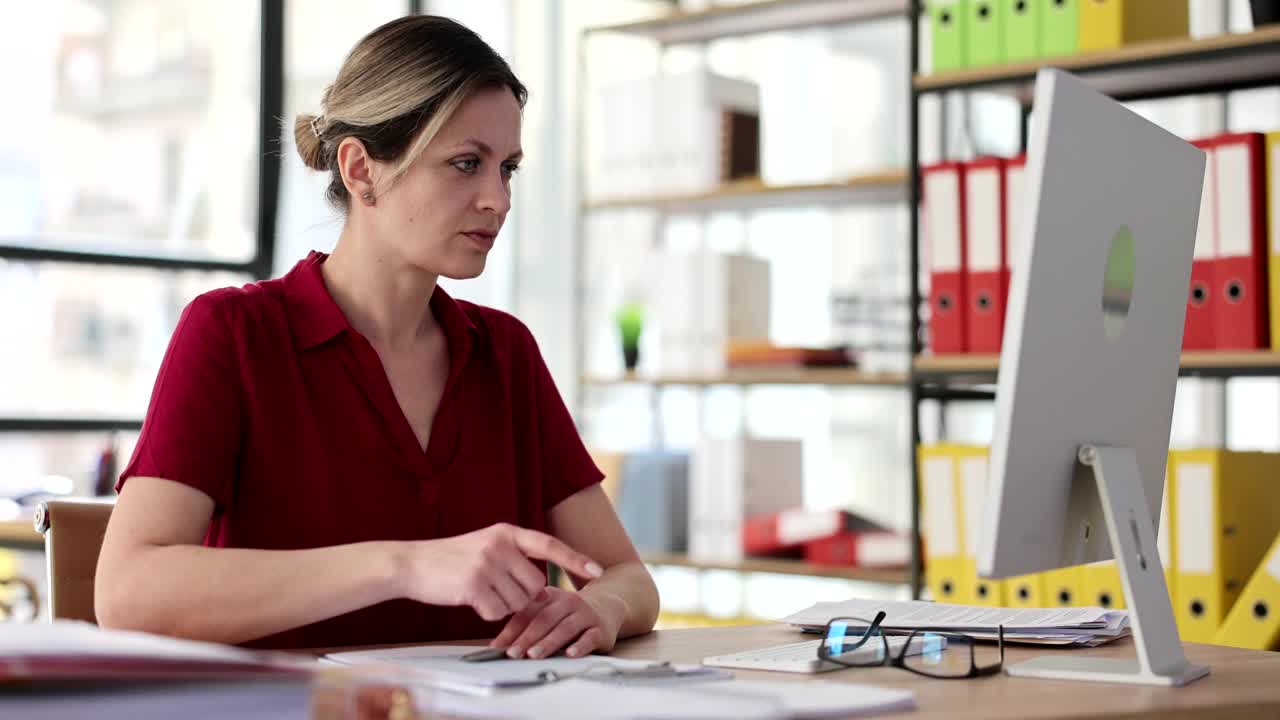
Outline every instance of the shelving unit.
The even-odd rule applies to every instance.
[[[1228,33],[1202,38],[1185,38],[1139,44],[1114,50],[1047,59],[1042,61],[913,76],[912,89],[917,94],[976,89],[1013,94],[1025,103],[1030,102],[1036,71],[1045,63],[1082,76],[1091,86],[1119,100],[1133,100],[1201,93],[1216,93],[1272,85],[1280,74],[1280,25],[1245,33]]]
[[[622,198],[580,203],[575,255],[582,268],[584,217],[593,212],[645,208],[664,213],[762,209],[772,207],[903,201],[912,209],[919,207],[921,178],[919,167],[920,100],[926,96],[978,90],[1008,94],[1026,106],[1030,103],[1036,72],[1043,63],[1070,70],[1104,93],[1125,101],[1204,93],[1222,93],[1277,84],[1280,73],[1280,26],[1250,32],[1154,42],[1109,51],[987,68],[921,75],[918,64],[922,0],[771,0],[699,13],[676,13],[659,19],[587,29],[588,34],[610,32],[650,38],[661,45],[703,43],[719,38],[904,15],[909,24],[909,151],[907,171],[890,169],[834,183],[770,187],[755,179],[731,184],[706,193]],[[909,338],[913,362],[908,373],[867,373],[846,369],[737,370],[714,376],[581,376],[581,390],[638,383],[658,388],[674,386],[798,385],[906,387],[910,403],[911,533],[920,537],[918,480],[914,452],[920,440],[920,403],[924,400],[992,400],[1000,359],[995,355],[935,356],[926,353],[922,328],[918,213],[909,211],[909,259],[911,316]],[[1184,353],[1181,375],[1200,377],[1280,377],[1280,352]],[[751,572],[773,572],[867,579],[860,571],[809,565],[797,561],[763,560],[724,565],[695,563],[679,555],[656,555],[645,558],[652,563]],[[913,596],[920,596],[924,560],[916,556],[907,572],[878,573],[879,582],[909,583]],[[577,294],[580,308],[585,298],[585,289],[579,272]],[[587,337],[579,309],[578,338]]]
[[[908,0],[767,0],[743,5],[716,7],[700,12],[675,12],[656,19],[590,28],[587,33],[615,32],[648,38],[664,45],[688,43],[703,43],[718,39],[785,30],[792,30],[901,16],[908,9]]]
[[[746,212],[770,208],[902,204],[909,200],[910,168],[888,168],[833,182],[771,186],[756,178],[734,182],[706,192],[587,200],[584,194],[580,199],[575,247],[577,312],[576,335],[580,341],[577,367],[585,369],[585,304],[587,297],[584,272],[586,220],[592,213],[638,209],[654,211],[661,216],[679,213]],[[611,33],[651,39],[664,49],[678,44],[704,44],[714,40],[770,32],[849,24],[863,21],[904,18],[911,3],[907,0],[770,0],[691,13],[678,12],[653,20],[589,28],[584,31],[585,37]],[[735,369],[712,375],[638,375],[633,373],[603,377],[584,372],[579,379],[579,398],[588,390],[635,384],[653,388],[655,408],[660,390],[675,386],[702,388],[717,386],[809,386],[911,389],[909,372],[867,372],[850,368],[782,368]],[[644,559],[651,564],[739,572],[831,577],[902,586],[909,582],[908,571],[863,570],[810,564],[795,560],[752,559],[739,563],[699,563],[677,554],[648,554]],[[578,87],[583,88],[587,61],[585,45],[579,68]],[[585,127],[585,104],[579,99],[578,110],[579,127]],[[585,186],[585,161],[579,166],[579,191]]]
[[[867,569],[810,564],[800,560],[765,558],[749,558],[739,562],[722,563],[693,561],[684,555],[664,553],[644,553],[641,558],[648,564],[662,566],[675,566],[706,570],[722,570],[743,573],[764,573],[827,577],[892,585],[903,585],[909,581],[907,570],[879,569]]]
[[[910,152],[909,204],[919,208],[921,180],[919,156],[919,102],[923,96],[976,90],[1011,94],[1025,107],[1031,102],[1036,72],[1043,63],[1071,71],[1098,90],[1120,101],[1130,101],[1206,93],[1218,94],[1280,84],[1280,25],[1244,33],[1228,33],[1202,38],[1186,38],[1140,44],[1115,50],[994,67],[933,74],[919,74],[917,49],[922,28],[922,2],[914,0],[908,14],[911,23]],[[912,321],[913,360],[910,381],[912,397],[912,534],[920,537],[918,470],[914,461],[914,447],[920,443],[919,400],[932,395],[945,397],[958,388],[990,385],[996,381],[1000,357],[993,355],[936,355],[924,354],[919,281],[919,213],[911,212],[910,250]],[[1250,377],[1280,377],[1280,353],[1268,351],[1183,353],[1180,375],[1217,378]],[[919,596],[922,560],[917,557],[910,576],[914,595]]]
[[[757,178],[727,184],[714,191],[687,195],[668,195],[600,200],[586,203],[585,210],[592,211],[637,208],[658,210],[670,213],[681,212],[704,212],[812,205],[838,205],[858,202],[875,203],[892,203],[905,201],[909,173],[904,169],[894,169],[854,177],[838,183],[783,185],[767,185]]]
[[[762,368],[732,370],[720,375],[682,375],[642,376],[631,373],[616,377],[584,377],[584,383],[593,386],[604,386],[630,384],[640,384],[658,386],[781,385],[870,386],[905,387],[908,383],[908,375],[904,373],[872,373],[843,368]]]
[[[1280,377],[1280,353],[1267,350],[1256,351],[1218,352],[1201,351],[1184,353],[1181,361],[1180,374],[1185,377]],[[994,381],[999,366],[999,355],[949,355],[935,356],[923,355],[916,358],[914,364],[914,378],[956,382],[976,380]]]

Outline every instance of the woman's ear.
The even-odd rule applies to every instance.
[[[362,141],[349,135],[341,141],[337,153],[337,161],[345,187],[351,197],[370,205],[380,168],[375,160],[370,157]]]

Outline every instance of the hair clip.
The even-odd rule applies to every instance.
[[[321,138],[321,132],[318,127],[318,122],[320,119],[320,117],[313,117],[309,123],[311,129],[313,133],[316,138]]]

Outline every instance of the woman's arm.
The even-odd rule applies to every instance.
[[[590,548],[587,553],[599,558],[605,569],[604,575],[594,580],[568,571],[573,582],[584,597],[612,605],[620,614],[618,637],[623,638],[646,633],[652,630],[659,611],[659,601],[656,585],[622,525],[611,503],[598,483],[575,494],[554,507],[550,514],[551,533],[572,547]]]
[[[551,536],[502,524],[452,538],[412,542],[369,542],[305,550],[279,551],[201,547],[215,504],[209,496],[183,484],[159,478],[133,477],[124,487],[113,512],[100,553],[95,582],[95,609],[100,625],[227,643],[243,643],[402,596],[434,605],[470,605],[486,620],[496,620],[521,610],[545,587],[545,577],[529,557],[565,563],[588,578],[600,575],[599,567]]]
[[[596,650],[609,651],[618,639],[649,632],[653,628],[659,609],[659,600],[655,584],[631,542],[602,488],[597,484],[577,492],[554,507],[549,516],[551,533],[570,546],[578,547],[601,562],[605,571],[601,577],[592,579],[569,572],[579,592],[571,593],[549,588],[509,621],[504,629],[490,644],[494,647],[506,647],[510,656],[546,657],[562,650],[569,656],[584,655]]]

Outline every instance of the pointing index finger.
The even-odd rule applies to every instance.
[[[558,539],[547,534],[527,529],[517,529],[514,537],[517,547],[527,556],[553,562],[568,571],[583,577],[598,578],[603,574],[603,568],[585,555],[573,549]]]

